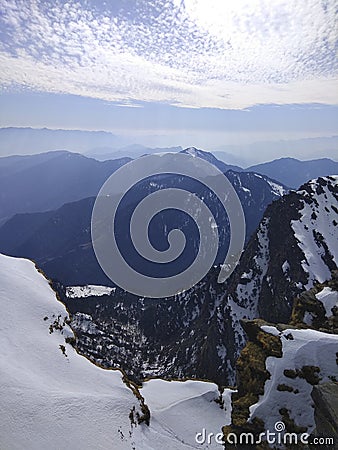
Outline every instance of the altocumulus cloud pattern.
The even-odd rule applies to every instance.
[[[146,0],[103,2],[91,0],[83,2],[69,1],[1,0],[0,82],[3,89],[19,88],[54,93],[72,94],[106,100],[129,106],[137,106],[144,102],[160,102],[183,107],[204,107],[242,109],[258,103],[319,103],[334,104],[338,101],[335,80],[337,65],[335,57],[336,34],[335,30],[336,14],[335,0],[277,0],[273,2],[262,0]]]

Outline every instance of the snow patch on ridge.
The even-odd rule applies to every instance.
[[[282,344],[282,358],[268,357],[266,361],[266,369],[271,374],[271,378],[265,382],[264,394],[260,396],[259,401],[250,407],[250,421],[255,417],[263,419],[265,423],[265,428],[271,431],[275,430],[274,426],[276,422],[281,420],[280,409],[285,408],[290,411],[290,416],[297,426],[305,426],[310,434],[314,430],[315,426],[311,395],[313,386],[304,379],[297,376],[293,378],[288,377],[284,374],[284,370],[300,370],[304,366],[318,366],[320,370],[319,375],[321,383],[329,381],[329,376],[337,376],[336,353],[338,346],[338,336],[308,329],[304,330],[287,329],[281,332],[276,327],[270,326],[263,326],[261,330],[280,337]],[[279,385],[285,385],[292,388],[292,392],[277,389]]]
[[[287,194],[288,192],[289,191],[282,186],[282,185],[277,183],[266,177],[265,179],[272,189],[272,192],[278,196],[279,197],[281,197]]]
[[[310,289],[315,281],[323,282],[331,278],[331,274],[328,266],[324,259],[330,257],[337,266],[338,260],[337,214],[337,198],[338,176],[331,176],[313,180],[306,185],[310,187],[310,192],[304,189],[297,192],[302,196],[303,208],[300,212],[300,218],[291,222],[291,226],[293,230],[299,246],[305,256],[302,262],[302,268],[308,275],[308,281],[305,288]],[[335,193],[328,188],[328,183],[332,183],[335,189]]]
[[[69,298],[84,298],[88,297],[95,296],[109,295],[116,290],[116,288],[106,287],[108,286],[92,285],[88,285],[84,286],[70,286],[66,287],[66,296]]]
[[[236,295],[238,299],[238,303],[243,307],[244,305],[251,313],[256,314],[257,304],[263,279],[266,275],[269,261],[269,243],[268,230],[269,220],[268,218],[264,218],[260,225],[257,233],[258,247],[257,251],[253,259],[253,266],[248,273],[244,272],[241,277],[242,279],[246,280],[250,279],[250,282],[245,281],[245,283],[239,283],[236,289]]]
[[[202,448],[195,441],[196,430],[200,431],[204,428],[209,432],[216,434],[221,432],[222,426],[230,424],[231,420],[231,395],[236,391],[229,389],[225,389],[221,397],[215,385],[212,383],[188,380],[183,382],[179,381],[166,381],[158,379],[154,379],[144,383],[140,393],[147,399],[147,404],[154,415],[158,424],[166,430],[172,430],[180,441],[195,448]],[[219,404],[215,403],[216,399],[224,401],[226,408],[222,409]],[[219,448],[219,444],[214,443],[206,448]]]
[[[328,318],[333,315],[332,310],[334,307],[338,307],[338,293],[337,291],[333,291],[330,287],[324,287],[323,290],[316,294],[316,298],[322,303],[326,311],[326,317]]]

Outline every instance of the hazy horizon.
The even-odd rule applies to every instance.
[[[0,129],[0,157],[15,155],[32,155],[51,151],[64,150],[83,154],[88,157],[103,159],[117,158],[121,156],[137,157],[149,150],[165,151],[169,149],[195,147],[205,151],[211,152],[219,159],[229,164],[237,165],[244,168],[256,164],[282,158],[290,157],[301,160],[308,160],[326,158],[337,160],[335,148],[338,148],[338,136],[330,136],[323,138],[304,138],[292,140],[266,141],[261,141],[240,145],[223,144],[217,147],[195,145],[193,141],[185,146],[179,136],[176,140],[167,141],[168,145],[159,146],[153,145],[147,139],[119,136],[105,130],[81,130],[22,127],[5,127]]]
[[[104,130],[120,137],[114,148],[135,144],[151,147],[193,146],[209,151],[225,151],[244,164],[251,164],[284,156],[305,159],[331,157],[338,149],[338,100],[335,19],[335,2],[330,0],[324,4],[315,0],[300,3],[293,0],[274,2],[273,6],[261,1],[175,0],[151,2],[138,0],[132,5],[124,0],[111,3],[89,0],[76,3],[64,2],[11,0],[7,2],[0,19],[0,84],[1,88],[0,127],[23,127],[82,130]],[[10,151],[1,149],[0,155]]]

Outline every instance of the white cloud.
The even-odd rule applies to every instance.
[[[121,11],[114,16],[107,11],[91,9],[71,0],[63,5],[58,2],[9,0],[0,2],[3,13],[1,20],[2,40],[0,44],[0,83],[5,88],[19,88],[58,93],[66,93],[102,99],[128,105],[139,102],[165,102],[173,105],[189,107],[243,108],[256,104],[320,103],[338,104],[335,58],[335,0],[274,1],[262,0],[209,0],[135,1],[137,7],[128,13]]]

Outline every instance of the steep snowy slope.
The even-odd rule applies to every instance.
[[[299,219],[291,222],[292,228],[299,247],[303,253],[304,257],[301,263],[303,269],[307,276],[307,283],[305,287],[308,289],[312,287],[315,281],[322,282],[331,278],[330,271],[337,268],[338,259],[338,175],[311,181],[298,191],[302,198],[303,208],[301,209]]]
[[[147,400],[147,403],[154,416],[152,420],[152,424],[161,430],[174,434],[179,441],[194,448],[202,448],[196,441],[196,435],[202,432],[203,428],[209,433],[219,434],[224,424],[229,424],[231,420],[231,395],[234,390],[226,389],[216,400],[215,395],[215,385],[212,383],[188,380],[183,382],[175,381],[166,381],[159,379],[153,379],[144,383],[141,393]],[[213,439],[210,444],[203,446],[206,449],[219,448],[219,444]]]
[[[251,313],[251,317],[261,317],[268,321],[279,322],[289,322],[293,298],[304,290],[312,287],[315,282],[323,282],[331,278],[331,271],[337,269],[338,259],[338,235],[337,231],[338,219],[338,175],[313,180],[303,186],[297,191],[293,191],[268,207],[260,224],[257,232],[250,241],[242,257],[239,265],[229,282],[228,292],[230,302],[234,301],[243,308]]]
[[[37,272],[32,262],[0,256],[1,335],[0,340],[1,403],[0,436],[1,448],[11,449],[34,448],[56,448],[72,446],[91,448],[118,445],[122,448],[129,448],[130,439],[124,445],[119,440],[118,428],[126,437],[130,431],[129,410],[135,406],[140,411],[140,403],[122,381],[120,371],[105,371],[91,364],[85,358],[78,356],[71,346],[65,344],[65,337],[72,337],[72,332],[66,324],[61,333],[56,330],[49,334],[49,328],[55,319],[62,324],[67,315],[65,308],[56,299],[45,278]],[[97,434],[98,429],[104,430],[104,434]],[[64,352],[59,345],[65,345]]]
[[[285,419],[286,414],[291,418],[297,427],[304,427],[304,431],[311,433],[315,426],[311,395],[313,385],[329,381],[331,377],[338,377],[338,370],[336,359],[336,353],[338,346],[338,336],[313,330],[300,330],[288,329],[281,331],[272,326],[262,326],[262,330],[273,335],[278,336],[282,344],[282,358],[271,356],[266,359],[266,369],[271,374],[271,378],[265,382],[264,393],[260,398],[258,402],[250,407],[250,420],[256,417],[264,420],[266,429],[273,430],[276,422]]]
[[[66,343],[64,339],[74,337],[67,323],[68,314],[63,305],[58,301],[44,276],[39,274],[31,261],[0,255],[0,298],[1,304],[0,327],[0,400],[1,404],[0,421],[0,448],[14,450],[71,448],[76,449],[154,449],[163,448],[178,449],[195,447],[194,438],[202,422],[218,430],[226,421],[228,413],[212,400],[219,398],[218,388],[210,383],[177,383],[172,385],[171,394],[163,397],[164,407],[175,414],[169,419],[170,426],[166,427],[166,415],[154,413],[149,427],[144,423],[138,424],[137,415],[143,415],[141,401],[123,381],[121,372],[101,369],[76,353],[72,346]],[[150,381],[144,390],[152,398],[161,398],[164,389]],[[189,415],[185,414],[187,404],[189,408]],[[181,401],[177,402],[177,396],[181,396]]]

